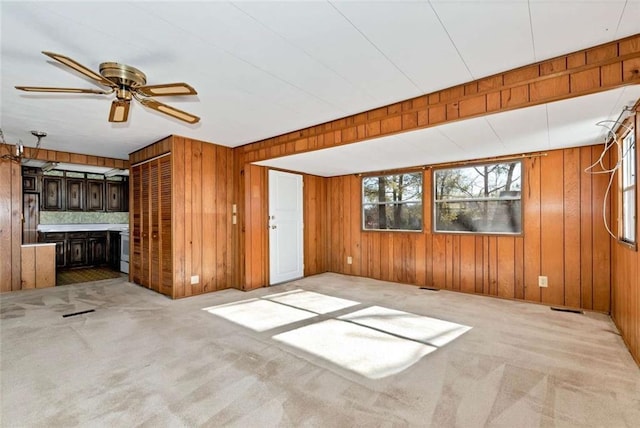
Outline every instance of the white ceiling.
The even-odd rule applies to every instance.
[[[415,1],[325,2],[288,1],[190,2],[143,1],[137,2],[0,2],[1,26],[1,126],[8,141],[33,145],[32,128],[49,133],[43,141],[44,148],[120,158],[172,133],[233,147],[349,115],[573,51],[640,33],[640,0],[573,1],[555,0],[462,1],[448,0]],[[445,127],[369,142],[380,147],[368,155],[370,163],[382,169],[392,168],[398,152],[388,146],[398,139],[423,147],[426,140],[438,148],[425,149],[424,159],[446,150],[450,159],[490,156],[502,150],[522,152],[533,146],[518,130],[549,134],[547,143],[552,145],[551,133],[561,132],[551,121],[562,123],[573,110],[593,103],[562,103],[449,125]],[[97,88],[92,82],[41,55],[42,49],[63,54],[96,71],[102,61],[117,61],[144,70],[149,84],[185,81],[198,89],[198,97],[174,97],[161,100],[202,117],[200,124],[188,125],[134,104],[127,124],[110,124],[107,119],[111,98],[106,96],[29,94],[13,89],[17,85]],[[599,129],[585,137],[564,139],[569,146],[598,138]],[[360,157],[358,147],[339,148],[341,156],[351,150]],[[609,116],[611,104],[592,115]],[[477,141],[481,134],[486,140],[481,144]],[[383,161],[374,153],[385,154]]]

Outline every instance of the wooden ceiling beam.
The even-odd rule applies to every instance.
[[[626,38],[526,66],[364,112],[242,146],[234,149],[244,162],[252,162],[358,142],[379,137],[431,127],[454,121],[517,109],[605,91],[628,85],[640,84],[640,33]]]

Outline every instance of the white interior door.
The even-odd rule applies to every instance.
[[[269,242],[270,264],[270,285],[303,277],[303,205],[302,201],[303,193],[302,175],[269,170]]]

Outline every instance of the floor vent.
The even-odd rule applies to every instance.
[[[90,310],[86,310],[73,313],[66,314],[62,315],[63,318],[80,315],[88,313],[95,312],[94,308]]]
[[[431,287],[420,287],[421,290],[437,291],[441,290],[439,288]]]
[[[583,314],[584,313],[582,310],[576,309],[567,308],[559,307],[550,307],[551,310],[565,312],[575,313],[579,314]]]

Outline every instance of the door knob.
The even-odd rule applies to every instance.
[[[276,225],[272,225],[271,228],[272,229],[277,229],[277,226]]]

